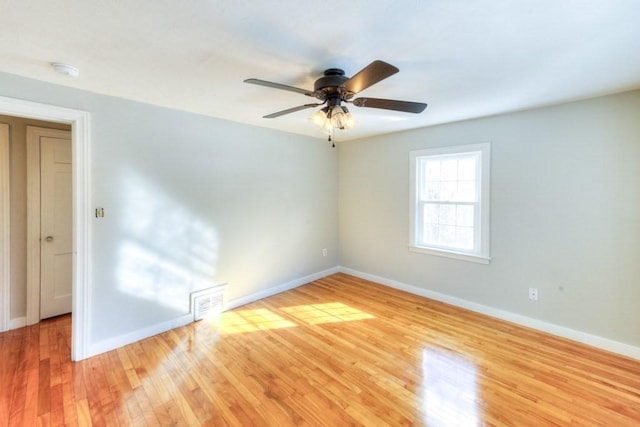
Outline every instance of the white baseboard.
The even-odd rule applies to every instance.
[[[225,307],[225,310],[231,309],[277,294],[325,277],[340,272],[340,267],[335,267],[316,273],[279,285],[251,294],[228,301]]]
[[[158,324],[154,325],[101,341],[90,345],[88,351],[87,358],[136,342],[141,340],[193,322],[193,314],[189,313],[180,317]]]
[[[90,345],[87,357],[91,357],[141,340],[193,322],[193,313],[189,313],[177,318],[155,325],[101,341]],[[235,308],[263,298],[283,292],[313,281],[336,273],[341,270],[337,267],[316,273],[261,291],[229,301],[225,306],[225,310]]]
[[[340,272],[414,294],[463,308],[476,312],[531,328],[575,341],[632,358],[640,360],[640,348],[627,344],[546,322],[521,315],[487,306],[415,286],[378,276],[365,273],[347,267],[339,267]]]
[[[22,316],[24,317],[13,318],[15,319],[10,319],[9,324],[9,330],[20,328],[26,326],[26,317]]]
[[[336,273],[341,272],[390,287],[490,316],[559,336],[629,357],[640,360],[640,348],[609,339],[564,327],[469,301],[386,278],[362,272],[346,267],[335,267],[251,294],[228,301],[225,306],[225,310],[231,309],[289,290]],[[189,313],[178,318],[112,338],[90,345],[87,357],[94,356],[193,322],[193,314]],[[26,325],[26,317],[11,319],[10,328],[14,329]]]

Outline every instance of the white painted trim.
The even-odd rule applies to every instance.
[[[137,330],[126,334],[111,338],[102,341],[91,345],[87,354],[88,358],[150,337],[188,324],[194,321],[192,311],[178,318]],[[339,267],[335,267],[330,269],[319,272],[246,296],[232,300],[226,304],[224,309],[227,310],[241,306],[260,299],[280,293],[339,272]],[[227,286],[227,284],[215,286]]]
[[[41,276],[40,272],[41,264],[41,186],[40,141],[41,137],[66,138],[70,135],[70,131],[31,126],[26,126],[27,187],[27,287],[26,318],[28,326],[37,323],[41,320],[40,312],[41,290]]]
[[[485,264],[489,264],[491,260],[490,251],[490,228],[491,224],[490,217],[491,155],[491,142],[476,144],[426,148],[410,151],[409,156],[410,185],[409,192],[410,215],[409,222],[409,250],[413,252]],[[472,205],[478,207],[475,211],[478,227],[475,228],[474,246],[476,250],[472,252],[466,252],[449,248],[432,245],[428,246],[419,246],[417,242],[418,238],[417,234],[418,230],[417,220],[418,216],[418,182],[423,180],[418,175],[422,172],[417,166],[417,159],[424,157],[471,156],[475,156],[479,153],[480,166],[476,171],[476,190],[480,195],[479,200]],[[457,203],[454,201],[443,201],[441,203]]]
[[[80,360],[88,357],[88,349],[90,325],[89,306],[91,286],[89,282],[91,275],[90,238],[91,217],[90,154],[91,143],[90,134],[90,116],[88,112],[0,96],[0,114],[72,124],[73,180],[73,246],[74,250],[73,265],[73,300],[72,345],[71,356],[72,360]]]
[[[24,317],[20,317],[16,318],[10,320],[9,327],[11,330],[19,328],[26,326],[26,317],[22,316]]]
[[[73,296],[72,345],[72,360],[81,360],[88,357],[88,351],[90,324],[91,278],[91,208],[91,147],[90,116],[88,112],[77,111],[75,119],[72,124],[72,151],[73,186],[74,204],[73,209],[74,237],[74,260],[73,273],[74,277]]]
[[[339,272],[340,272],[340,267],[335,267],[316,273],[279,285],[251,294],[228,301],[225,310],[233,309],[270,296],[292,289]]]
[[[177,318],[134,331],[118,336],[101,341],[90,346],[88,354],[89,358],[97,355],[159,334],[175,328],[181,327],[193,322],[193,314],[189,313]]]
[[[417,253],[427,254],[437,256],[449,258],[471,262],[482,264],[489,264],[492,258],[478,255],[468,254],[457,252],[440,249],[433,249],[413,246],[409,246],[409,251]]]
[[[8,124],[0,124],[0,194],[2,205],[0,211],[0,249],[3,253],[0,257],[0,296],[2,300],[0,303],[0,332],[4,331],[10,328],[10,243],[10,143],[9,128]]]
[[[640,347],[634,346],[550,323],[476,303],[393,280],[344,267],[339,267],[340,272],[410,293],[446,303],[472,311],[507,321],[565,338],[625,356],[640,360]]]

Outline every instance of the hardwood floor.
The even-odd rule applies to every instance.
[[[70,362],[70,318],[65,316],[0,334],[0,425],[23,426],[46,425],[196,426],[301,425],[343,426],[348,425],[392,426],[403,425],[458,426],[495,425],[540,426],[563,425],[640,426],[640,362],[608,353],[346,275],[338,274],[225,313],[218,322],[201,321],[77,363]]]

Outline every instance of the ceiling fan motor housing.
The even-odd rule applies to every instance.
[[[345,76],[345,72],[341,69],[337,68],[331,68],[324,71],[324,76],[316,80],[314,84],[314,93],[317,98],[323,100],[327,100],[330,105],[339,105],[340,100],[346,100],[351,94],[342,86],[349,78]]]

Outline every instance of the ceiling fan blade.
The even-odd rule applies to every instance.
[[[427,107],[427,103],[422,103],[403,101],[383,99],[373,98],[356,98],[352,103],[359,107],[363,107],[393,110],[412,113],[421,113]]]
[[[274,118],[278,117],[298,111],[319,106],[324,104],[321,103],[315,103],[311,104],[307,104],[296,107],[291,108],[277,112],[264,116],[262,117],[265,118]]]
[[[267,81],[253,78],[244,80],[245,84],[246,83],[254,84],[273,88],[290,91],[303,94],[309,96],[313,96],[314,92],[308,90],[286,85]]]
[[[358,93],[378,82],[391,76],[399,71],[397,67],[380,60],[374,61],[348,80],[343,85],[349,92]]]

